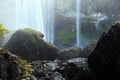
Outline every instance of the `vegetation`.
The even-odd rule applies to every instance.
[[[56,40],[60,40],[63,45],[67,44],[71,41],[69,40],[73,40],[74,39],[76,35],[75,31],[71,31],[71,30],[67,28],[63,28],[65,29],[59,31],[57,34],[57,36],[55,36],[55,40],[58,41]]]
[[[20,57],[19,56],[18,61],[21,66],[24,66],[28,64],[27,60],[23,59]]]
[[[5,28],[3,24],[0,24],[0,47],[3,43],[3,42],[5,34],[9,33],[9,30],[6,28]]]
[[[42,38],[45,36],[40,32],[30,28],[26,28],[21,30],[20,31],[30,34],[34,34],[41,37]]]
[[[20,68],[20,71],[24,74],[20,76],[29,76],[30,75],[30,71],[33,69],[32,65],[28,64],[27,60],[24,59],[20,57],[19,56],[18,60]]]
[[[4,37],[5,34],[10,32],[9,31],[9,30],[4,27],[3,24],[0,24],[0,37]]]

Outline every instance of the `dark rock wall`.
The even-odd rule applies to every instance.
[[[113,24],[118,20],[120,20],[119,11],[120,6],[119,5],[120,1],[118,0],[92,0],[84,1],[86,0],[81,0],[81,36],[82,46],[84,47],[86,46],[94,39],[98,40],[101,34],[105,31]],[[62,0],[60,1],[58,0],[54,3],[56,3],[55,14],[55,45],[61,49],[68,47],[70,47],[74,45],[76,45],[76,28],[75,30],[76,22],[76,15],[75,17],[76,11],[76,0]],[[97,19],[94,19],[94,17],[90,15],[95,15],[97,12],[97,14],[101,13],[101,14],[106,16],[108,18],[106,18],[98,23],[98,29],[96,29],[96,25],[95,21],[97,21]],[[64,36],[61,34],[59,33],[63,33],[64,35]],[[73,30],[73,33],[71,34],[70,32],[72,32]],[[70,35],[73,37],[68,37]],[[66,38],[70,39],[68,40],[66,40]],[[64,28],[67,28],[65,31]],[[65,4],[62,4],[63,3]],[[72,16],[69,16],[70,15]]]
[[[103,77],[110,78],[120,78],[119,76],[120,72],[120,67],[119,62],[120,56],[119,52],[120,54],[120,23],[117,23],[111,27],[108,31],[103,33],[98,42],[94,50],[88,58],[88,63],[90,68],[97,77],[100,77],[105,78]]]

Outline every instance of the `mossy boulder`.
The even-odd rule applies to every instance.
[[[6,47],[14,54],[16,54],[29,61],[38,60],[53,60],[59,55],[57,54],[58,50],[55,46],[50,43],[47,42],[42,39],[43,38],[43,34],[37,31],[30,29],[26,28],[28,29],[22,29],[17,31],[12,35],[10,39],[5,46]]]

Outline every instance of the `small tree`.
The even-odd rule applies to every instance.
[[[5,34],[10,32],[9,31],[9,30],[5,28],[3,24],[0,24],[0,45],[2,45],[4,38]]]

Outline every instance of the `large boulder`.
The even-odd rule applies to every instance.
[[[97,77],[107,78],[106,80],[109,78],[112,78],[112,80],[115,80],[115,78],[120,78],[119,73],[120,75],[120,23],[117,23],[111,27],[108,31],[103,33],[98,42],[94,50],[88,58],[88,63],[90,68]]]
[[[22,57],[23,58],[29,60],[27,61],[40,60],[53,60],[58,56],[57,51],[58,53],[58,50],[55,46],[50,43],[46,42],[41,38],[43,38],[43,34],[40,33],[40,32],[27,28],[25,29],[16,31],[11,37],[10,39],[5,46],[6,47],[14,54],[15,54]]]
[[[79,57],[81,52],[81,48],[76,46],[74,47],[72,47],[64,49],[59,51],[59,55],[61,55],[57,58],[61,60],[66,60],[74,58],[78,58]]]

